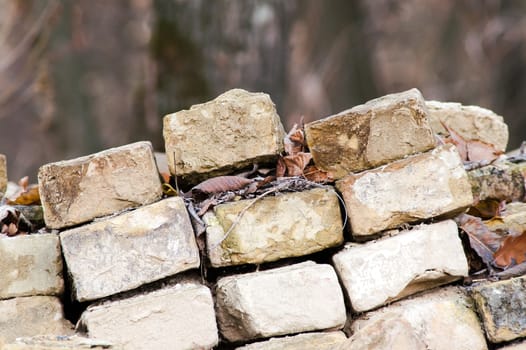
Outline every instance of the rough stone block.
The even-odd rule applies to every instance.
[[[14,343],[3,345],[0,349],[5,350],[83,350],[87,349],[96,350],[110,349],[111,350],[125,350],[119,346],[114,346],[109,342],[102,340],[91,339],[76,335],[71,336],[53,335],[40,335],[33,337],[25,337],[17,338]]]
[[[352,323],[352,336],[340,347],[335,348],[335,350],[367,350],[371,349],[380,350],[435,350],[444,349],[467,350],[487,350],[487,345],[480,324],[475,313],[472,308],[472,301],[460,289],[452,287],[425,294],[409,300],[405,300],[381,309],[367,313]]]
[[[346,320],[346,314],[342,291],[339,285],[336,274],[330,265],[319,264],[309,261],[302,263],[264,271],[231,276],[220,278],[217,283],[216,292],[217,314],[219,327],[223,336],[230,341],[248,340],[315,330],[332,329],[342,328]]]
[[[484,284],[474,288],[472,294],[484,325],[485,330],[488,338],[491,342],[496,343],[513,340],[522,337],[526,337],[526,276],[508,280]]]
[[[507,203],[505,211],[499,214],[498,219],[485,221],[485,225],[492,231],[501,230],[512,232],[520,233],[526,230],[526,203],[520,202],[516,202],[512,203]]]
[[[329,187],[298,192],[288,193],[273,197],[267,197],[257,201],[251,200],[243,200],[219,205],[215,207],[213,211],[206,214],[208,256],[213,267],[250,263],[257,264],[289,257],[306,255],[341,244],[343,240],[343,227],[338,199],[335,191]]]
[[[135,288],[141,285],[199,266],[199,254],[192,227],[183,200],[179,197],[172,197],[153,204],[113,217],[76,228],[64,231],[60,233],[62,247],[67,267],[73,283],[75,298],[80,301],[92,300]]]
[[[451,145],[445,145],[425,153],[409,157],[382,167],[357,174],[352,174],[337,182],[336,186],[343,196],[352,228],[352,232],[355,237],[366,236],[407,223],[413,222],[442,215],[460,210],[472,204],[473,198],[468,177],[455,147]]]
[[[82,315],[80,321],[80,327],[85,329],[90,337],[107,340],[128,350],[145,349],[210,349],[218,344],[218,335],[213,302],[210,290],[204,286],[192,283],[183,283],[175,286],[142,295],[89,307]]]
[[[427,119],[427,111],[423,97],[417,89],[412,89],[404,92],[384,96],[326,118],[305,125],[306,140],[316,166],[322,170],[331,172],[337,178],[342,178],[351,172],[355,172],[379,166],[415,153],[423,152],[435,147],[435,138]]]
[[[38,174],[39,190],[44,212],[44,219],[48,227],[58,229],[86,222],[95,218],[154,202],[162,196],[161,185],[150,142],[138,142],[132,144],[110,149],[90,155],[70,160],[47,164],[41,167]]]
[[[0,199],[5,195],[7,187],[8,180],[7,173],[6,159],[5,155],[1,154],[0,155]]]
[[[270,340],[254,343],[236,348],[236,350],[333,350],[337,346],[344,343],[347,339],[344,333],[340,331],[336,331],[332,332],[320,332],[308,333],[285,337],[277,338],[271,338]]]
[[[29,235],[10,237],[0,237],[0,299],[3,299],[22,296],[41,295],[58,295],[62,294],[64,287],[64,283],[62,273],[62,259],[58,235],[54,234],[37,234],[33,235]]]
[[[12,342],[19,337],[30,337],[42,334],[69,335],[73,333],[73,326],[64,317],[62,305],[57,297],[47,296],[32,296],[30,297],[20,297],[4,300],[0,300],[0,339],[7,343]]]
[[[477,200],[493,199],[497,200],[514,201],[521,201],[525,200],[525,191],[524,186],[526,175],[526,162],[515,164],[508,161],[498,159],[492,164],[479,168],[468,171],[469,180],[471,184],[474,197]]]
[[[408,231],[403,231],[394,236],[363,244],[349,244],[340,252],[333,256],[334,265],[343,284],[354,310],[358,312],[366,311],[414,293],[453,281],[468,275],[468,265],[458,233],[458,228],[454,221],[448,220],[439,223],[417,226]]]
[[[283,149],[284,130],[274,105],[269,96],[263,93],[251,93],[241,89],[233,89],[206,103],[192,106],[189,110],[184,110],[165,116],[163,130],[166,152],[171,173],[186,178],[192,176],[193,180],[227,173],[254,163],[274,161]]]
[[[432,101],[426,101],[426,105],[428,110],[429,122],[434,132],[441,135],[447,136],[449,134],[442,124],[443,123],[467,140],[478,140],[492,144],[499,150],[504,152],[506,148],[508,140],[508,128],[504,121],[503,117],[496,114],[490,110],[476,106],[465,106],[459,103]]]

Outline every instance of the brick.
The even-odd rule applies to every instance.
[[[468,274],[468,265],[458,233],[458,228],[454,221],[449,220],[438,223],[418,226],[408,231],[403,231],[394,236],[362,244],[349,244],[341,251],[333,256],[334,265],[351,303],[353,309],[357,312],[361,312],[369,310],[423,290],[454,281]]]
[[[1,349],[6,350],[83,350],[87,349],[96,350],[110,349],[111,350],[125,350],[119,346],[113,346],[110,342],[87,338],[76,335],[69,336],[45,335],[40,335],[33,337],[25,337],[17,338],[14,343],[2,345]]]
[[[57,297],[49,296],[32,296],[30,297],[20,297],[4,300],[0,300],[0,339],[7,343],[13,342],[17,337],[30,337],[42,334],[69,335],[73,333],[73,326],[64,317],[62,305]]]
[[[370,101],[337,114],[305,125],[306,140],[316,166],[322,170],[331,172],[337,178],[341,178],[352,172],[356,172],[376,167],[404,157],[408,155],[426,151],[435,146],[435,138],[427,119],[427,111],[423,97],[417,89],[411,89],[400,93],[387,95]]]
[[[41,295],[61,295],[64,289],[64,283],[62,275],[62,259],[58,235],[54,234],[35,234],[33,235],[27,235],[11,237],[0,237],[0,299],[3,299],[22,296]]]
[[[183,200],[179,197],[172,197],[153,204],[113,217],[87,225],[61,232],[60,237],[65,260],[73,283],[74,295],[77,301],[92,300],[135,288],[141,285],[199,266],[199,254],[192,227]]]
[[[204,178],[228,173],[255,163],[268,162],[274,162],[277,158],[278,154],[283,151],[284,130],[274,105],[269,96],[263,93],[251,93],[241,89],[233,89],[206,103],[192,106],[189,110],[184,110],[165,116],[163,130],[166,152],[171,173],[196,182]]]
[[[212,266],[216,267],[249,263],[256,264],[277,260],[283,258],[307,255],[331,247],[339,245],[343,242],[343,227],[338,199],[335,191],[329,187],[313,189],[301,192],[287,193],[272,197],[266,197],[256,202],[252,200],[243,200],[219,205],[204,216],[207,224],[207,241],[208,255]]]
[[[309,261],[293,265],[264,271],[224,277],[218,280],[216,290],[217,315],[219,327],[222,335],[229,341],[249,340],[308,331],[342,328],[346,320],[346,314],[342,291],[338,283],[336,274],[330,265],[319,264]]]
[[[44,212],[44,220],[49,228],[58,229],[86,222],[105,215],[151,203],[159,199],[162,194],[161,185],[150,142],[138,142],[132,144],[110,149],[90,155],[70,160],[47,164],[40,168],[38,176],[40,195]]]
[[[7,174],[7,170],[6,159],[5,155],[1,154],[0,155],[0,199],[4,196],[6,192],[8,179]]]
[[[121,300],[109,302],[99,305],[89,306],[80,319],[80,327],[85,328],[90,337],[107,340],[128,350],[143,349],[210,349],[219,343],[212,296],[210,290],[204,286],[192,283],[183,283],[175,286]]]
[[[496,114],[492,111],[478,106],[465,106],[459,103],[432,101],[426,101],[426,105],[428,110],[429,122],[434,132],[440,135],[448,136],[449,134],[442,124],[443,123],[456,132],[466,140],[479,140],[494,145],[497,150],[505,152],[508,140],[508,128],[504,121],[503,117]]]
[[[487,345],[480,324],[472,307],[472,301],[458,288],[451,287],[422,295],[408,300],[404,300],[378,310],[367,313],[352,323],[351,330],[353,335],[341,347],[337,347],[333,350],[367,350],[371,349],[380,350],[435,350],[444,349],[467,350],[487,350]]]
[[[333,350],[337,346],[344,343],[347,339],[344,333],[340,331],[336,331],[332,332],[320,332],[308,333],[285,337],[277,338],[272,338],[266,341],[258,342],[236,348],[236,350]]]
[[[473,297],[482,320],[488,338],[491,342],[496,343],[513,340],[522,337],[526,337],[526,275],[508,280],[490,283],[486,283],[475,287],[472,292]]]
[[[404,223],[409,223],[438,216],[457,212],[472,204],[473,197],[467,175],[460,158],[454,146],[446,145],[425,153],[409,157],[382,167],[357,174],[351,174],[336,183],[337,189],[343,194],[354,237],[362,237],[372,235],[381,231],[399,226]]]

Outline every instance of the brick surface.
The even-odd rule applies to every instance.
[[[62,259],[58,235],[54,234],[36,234],[34,235],[29,235],[10,237],[0,236],[0,299],[10,298],[20,296],[43,295],[59,295],[63,292],[64,284],[62,273]]]
[[[409,157],[403,160],[397,161],[383,167],[350,175],[336,183],[338,190],[342,193],[350,220],[353,236],[360,237],[371,235],[387,229],[393,228],[405,223],[414,222],[461,210],[473,203],[473,197],[468,177],[455,147],[451,145],[445,145],[425,153]]]
[[[256,163],[275,161],[278,155],[283,149],[284,130],[274,105],[269,96],[263,93],[251,93],[241,89],[233,89],[206,103],[192,106],[189,110],[184,110],[165,116],[163,131],[169,167],[172,173],[195,182],[207,177],[224,174]]]
[[[139,142],[111,149],[87,156],[65,161],[47,164],[40,168],[38,176],[40,195],[44,212],[44,219],[48,227],[58,229],[86,222],[95,218],[154,202],[162,196],[161,185],[150,142]]]
[[[80,301],[91,300],[118,293],[199,266],[199,254],[190,220],[183,201],[180,197],[172,197],[153,204],[110,218],[77,228],[61,232],[60,236],[65,259],[73,284],[75,298]]]
[[[301,192],[286,193],[273,197],[267,197],[255,202],[251,200],[243,200],[219,205],[215,207],[213,211],[206,214],[208,255],[211,263],[214,267],[249,263],[257,264],[289,257],[306,255],[341,244],[343,240],[343,228],[338,198],[334,190],[329,187],[309,190]]]
[[[316,332],[278,338],[272,338],[266,341],[258,342],[236,348],[236,350],[334,350],[335,347],[345,342],[347,338],[343,332],[339,331],[332,332]]]
[[[191,283],[183,283],[178,285],[142,295],[89,307],[82,315],[80,320],[81,326],[85,328],[91,337],[107,340],[128,350],[174,349],[183,350],[212,349],[218,342],[218,335],[213,302],[210,290],[204,286]]]
[[[427,119],[427,111],[423,97],[417,89],[412,89],[400,93],[387,95],[329,117],[309,123],[305,125],[306,140],[315,163],[318,168],[333,173],[336,178],[342,178],[351,172],[355,172],[379,166],[408,155],[429,150],[435,146],[435,138]]]
[[[3,345],[2,350],[83,350],[87,349],[96,350],[101,350],[105,349],[112,350],[125,350],[119,346],[113,346],[110,342],[97,340],[75,335],[70,336],[56,335],[40,335],[33,337],[22,337],[18,338],[12,343]]]
[[[456,280],[468,274],[468,265],[458,233],[458,228],[454,221],[448,220],[443,222],[427,225],[416,226],[411,231],[404,231],[394,236],[363,244],[350,244],[333,257],[335,268],[345,288],[353,309],[358,312],[366,311],[414,293]]]
[[[342,328],[346,318],[346,314],[342,291],[338,283],[336,274],[330,265],[318,264],[309,261],[302,263],[264,271],[225,277],[218,279],[216,290],[217,314],[220,331],[224,337],[230,341],[248,340],[307,331]]]

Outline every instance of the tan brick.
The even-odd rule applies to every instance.
[[[73,229],[61,232],[60,237],[66,263],[73,282],[74,296],[79,301],[91,300],[132,289],[144,284],[199,266],[199,253],[190,221],[183,200],[179,197],[172,197],[153,204],[116,216]]]
[[[427,225],[420,225],[391,237],[385,237],[379,240],[361,244],[348,244],[345,249],[334,255],[333,259],[335,268],[342,282],[354,310],[358,312],[366,311],[415,293],[457,280],[463,276],[468,276],[468,265],[458,233],[458,228],[454,221],[449,220]]]
[[[0,236],[0,299],[22,296],[41,295],[61,295],[64,289],[64,283],[62,273],[62,259],[58,235],[54,234],[38,234],[10,237]]]
[[[184,110],[165,116],[163,132],[165,141],[165,148],[171,173],[181,176],[189,181],[195,182],[204,178],[227,173],[254,163],[275,161],[278,155],[283,149],[284,130],[274,105],[269,96],[263,93],[251,93],[241,89],[233,89],[206,103],[192,106],[189,110]]]
[[[215,267],[250,263],[255,264],[291,257],[306,255],[341,244],[343,240],[343,227],[338,199],[334,190],[330,187],[313,189],[302,192],[286,193],[273,197],[267,197],[257,201],[251,200],[243,200],[219,205],[215,207],[213,211],[206,214],[205,219],[208,225],[207,230],[207,245],[210,262]]]
[[[315,330],[336,329],[343,327],[346,320],[346,314],[342,291],[339,285],[336,274],[330,265],[318,264],[309,261],[302,263],[264,271],[231,276],[220,278],[217,283],[216,294],[217,315],[219,327],[223,336],[230,341],[248,340]]]
[[[292,336],[277,338],[272,338],[266,341],[258,342],[236,348],[236,350],[334,350],[335,347],[345,342],[347,338],[343,332],[339,331],[332,332],[320,332],[306,333]]]
[[[62,228],[86,222],[96,218],[117,212],[122,210],[136,207],[156,201],[162,196],[161,185],[150,142],[139,142],[111,149],[87,156],[65,161],[47,164],[41,167],[38,175],[40,192],[46,225],[51,228]]]
[[[455,147],[451,145],[445,145],[425,153],[409,157],[382,167],[357,174],[352,174],[337,182],[336,186],[343,196],[351,224],[352,232],[355,237],[361,237],[371,235],[387,229],[393,228],[405,223],[415,222],[460,210],[472,204],[473,198],[471,187],[465,170]]]
[[[336,178],[341,178],[351,172],[355,172],[376,167],[404,157],[408,155],[426,151],[436,146],[434,135],[428,123],[425,102],[420,92],[416,88],[403,92],[384,96],[326,118],[305,125],[306,140],[317,168],[334,173]]]

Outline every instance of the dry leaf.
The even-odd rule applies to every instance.
[[[454,144],[459,152],[461,159],[465,162],[480,162],[485,160],[491,162],[500,156],[504,152],[497,150],[493,144],[488,143],[478,140],[467,140],[454,130],[441,121],[442,126],[448,131],[449,137],[445,139],[445,142]]]
[[[238,176],[219,176],[204,181],[197,185],[193,187],[190,191],[192,193],[196,192],[208,194],[218,193],[222,192],[231,191],[235,191],[241,189],[245,187],[253,182],[253,180]]]
[[[334,182],[335,181],[334,177],[332,173],[323,171],[319,169],[315,166],[313,165],[309,165],[311,166],[306,167],[304,171],[304,176],[307,180],[315,182],[320,183]]]
[[[163,181],[163,183],[169,183],[170,181],[170,174],[166,172],[160,172],[160,175]]]
[[[519,264],[526,261],[526,230],[522,234],[516,235],[511,234],[506,237],[502,243],[499,249],[495,252],[494,257],[494,262],[497,266],[502,268],[506,268],[510,266],[515,262],[515,264]]]
[[[282,158],[285,164],[287,171],[287,176],[299,176],[303,175],[304,170],[312,158],[312,156],[310,153],[300,152],[293,155],[289,155]]]
[[[487,265],[491,264],[494,259],[494,254],[499,248],[504,237],[492,231],[484,224],[480,218],[465,214],[458,217],[460,227],[468,234],[470,245],[471,247]]]
[[[476,216],[485,219],[491,219],[495,217],[501,216],[502,213],[505,209],[506,201],[500,201],[492,199],[487,199],[478,202],[477,204],[473,206],[469,209],[468,214]]]
[[[27,175],[19,180],[18,184],[21,188],[6,200],[7,204],[16,205],[41,205],[40,198],[38,187],[39,186],[35,184],[29,185],[29,181]]]
[[[297,124],[294,125],[287,135],[285,136],[284,141],[284,147],[286,154],[290,155],[294,155],[298,153],[303,152],[304,148],[304,134],[302,130],[297,128]]]

